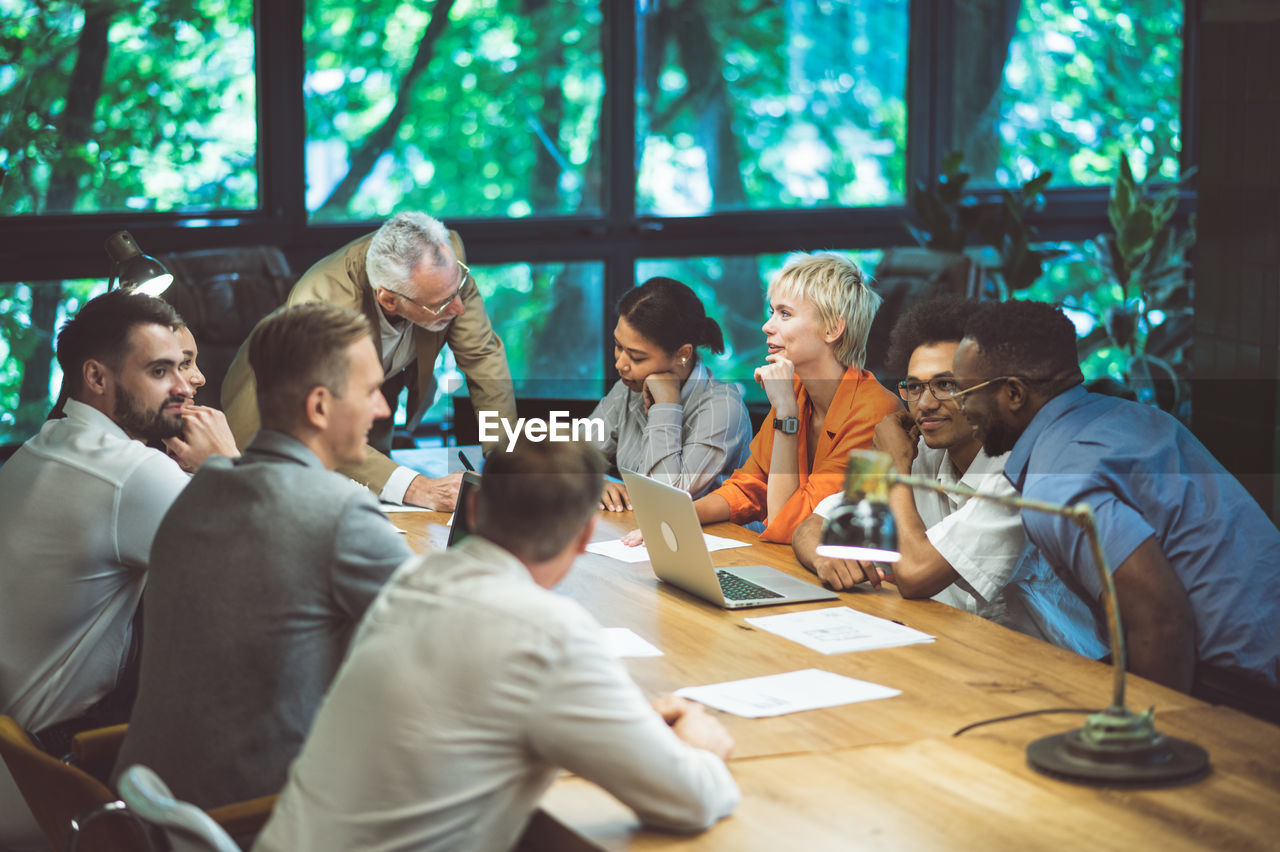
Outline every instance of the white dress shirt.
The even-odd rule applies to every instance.
[[[190,479],[170,457],[131,438],[105,414],[72,399],[65,404],[65,418],[48,422],[0,468],[0,659],[0,710],[28,730],[35,731],[79,715],[115,687],[131,640],[131,621],[142,593],[152,539],[164,513]]]
[[[559,766],[601,785],[653,825],[684,830],[704,828],[734,810],[740,794],[721,759],[680,741],[647,702],[620,662],[604,645],[598,624],[575,602],[537,587],[525,567],[508,552],[475,535],[449,550],[412,559],[397,571],[366,615],[296,762],[272,817],[254,847],[255,852],[350,850],[500,850],[512,847]]]
[[[746,462],[752,437],[751,423],[739,387],[716,381],[703,364],[697,364],[682,387],[680,403],[651,405],[646,413],[642,392],[633,392],[619,380],[590,415],[605,422],[605,440],[597,446],[616,468],[635,471],[690,493],[695,500],[714,489]]]
[[[406,320],[392,321],[379,307],[378,311],[380,350],[383,354],[382,363],[384,378],[394,376],[406,368],[416,357],[412,333],[414,325]],[[379,493],[379,499],[387,503],[403,504],[408,489],[414,478],[419,475],[417,471],[402,465],[394,470]],[[432,369],[433,365],[419,365],[419,369]],[[391,416],[395,417],[394,407]]]

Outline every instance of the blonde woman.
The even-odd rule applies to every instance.
[[[793,257],[770,283],[768,294],[771,316],[763,326],[768,350],[765,362],[753,374],[773,406],[751,444],[749,459],[721,487],[694,503],[702,524],[726,521],[737,523],[766,522],[761,540],[788,543],[797,524],[810,515],[818,502],[841,489],[849,451],[870,446],[875,427],[886,415],[901,408],[898,399],[863,368],[868,333],[880,300],[854,261],[832,252]]]

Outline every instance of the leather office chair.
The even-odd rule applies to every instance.
[[[208,383],[196,398],[201,405],[221,408],[221,381],[240,346],[261,318],[284,303],[295,281],[286,259],[278,248],[271,246],[252,246],[162,254],[158,258],[175,276],[173,283],[163,296],[182,316],[196,340],[199,350],[198,364]]]
[[[40,750],[12,718],[0,715],[0,753],[18,788],[53,849],[86,852],[149,852],[152,848],[137,823],[137,815],[96,778],[78,766],[63,762]],[[262,830],[278,798],[273,795],[213,808],[207,812],[208,818],[233,837],[250,836]],[[119,725],[80,733],[72,741],[71,758],[108,775],[128,726]]]
[[[79,768],[67,764],[41,751],[12,718],[0,715],[0,753],[29,808],[53,849],[80,850],[84,852],[136,852],[147,849],[141,832],[131,819],[120,817],[127,814],[124,806],[106,786]]]
[[[205,812],[194,805],[175,800],[168,788],[155,772],[142,765],[132,765],[121,774],[118,784],[122,798],[137,819],[163,837],[172,852],[240,852],[239,847],[228,833]]]

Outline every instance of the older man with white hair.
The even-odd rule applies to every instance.
[[[467,381],[475,411],[496,411],[499,417],[515,422],[515,399],[503,343],[492,327],[480,294],[466,264],[462,239],[438,220],[417,211],[395,215],[375,232],[347,245],[313,265],[294,286],[286,303],[326,302],[361,312],[370,321],[386,381],[382,391],[392,401],[408,385],[411,427],[430,402],[434,391],[433,364],[447,343]],[[362,462],[339,471],[374,490],[383,500],[451,511],[456,501],[460,473],[432,480],[389,459],[391,418],[375,424]],[[259,427],[254,378],[243,346],[224,379],[222,403],[238,445],[243,448]]]

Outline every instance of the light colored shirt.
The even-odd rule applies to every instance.
[[[379,321],[379,335],[384,379],[388,379],[404,370],[416,357],[412,323],[403,320],[396,322],[389,319],[379,306],[376,311]],[[385,502],[402,504],[410,484],[419,472],[404,466],[398,466],[392,470],[388,479],[379,492],[379,498]]]
[[[1154,536],[1186,592],[1194,615],[1198,661],[1255,678],[1274,688],[1280,683],[1280,532],[1245,489],[1179,421],[1151,406],[1093,393],[1076,386],[1051,399],[1038,411],[1015,445],[1006,464],[1006,475],[1025,497],[1065,505],[1087,502],[1094,512],[1102,548],[1111,571],[1115,570],[1144,542]],[[1023,523],[1030,539],[1084,601],[1100,613],[1101,582],[1084,529],[1064,518],[1040,512],[1023,512]]]
[[[619,380],[590,415],[605,422],[605,441],[596,445],[617,468],[638,472],[688,492],[696,499],[718,486],[746,460],[752,435],[750,419],[739,388],[715,380],[703,364],[697,364],[681,389],[679,404],[654,404],[645,412],[643,393],[632,391]]]
[[[539,588],[515,557],[476,535],[449,550],[411,560],[398,570],[369,610],[314,724],[271,818],[254,847],[257,852],[348,850],[501,850],[513,845],[559,766],[599,784],[635,810],[646,823],[676,829],[701,829],[734,810],[740,794],[724,763],[713,754],[684,744],[652,709],[617,658],[605,647],[598,624],[575,602]]]
[[[0,650],[0,710],[33,732],[81,714],[115,687],[131,641],[131,622],[142,592],[151,544],[160,520],[189,479],[173,459],[132,439],[106,415],[72,399],[65,404],[66,418],[49,421],[0,468]]]

